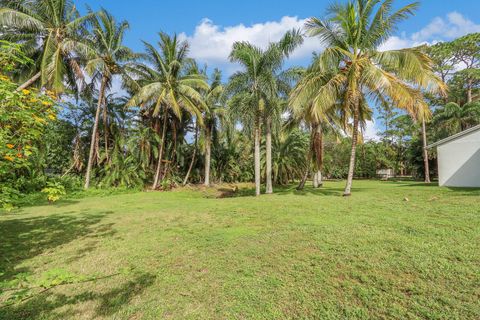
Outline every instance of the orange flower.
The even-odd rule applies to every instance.
[[[14,145],[12,144],[6,144],[7,148],[12,149],[14,148]]]
[[[10,156],[6,155],[5,157],[4,155],[4,159],[5,159],[12,162],[14,159]]]
[[[23,158],[23,155],[21,153],[17,153],[17,157],[19,158]]]

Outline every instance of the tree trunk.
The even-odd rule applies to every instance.
[[[90,149],[88,162],[87,166],[86,177],[84,188],[88,190],[90,183],[90,178],[93,161],[95,150],[96,140],[101,109],[102,105],[103,97],[105,93],[107,78],[104,76],[102,79],[99,95],[94,123],[92,134]]]
[[[205,175],[204,184],[207,187],[211,186],[210,185],[210,172],[211,152],[211,128],[207,124],[205,131],[205,164],[204,173]]]
[[[317,188],[319,187],[318,180],[318,174],[317,176],[318,171],[315,171],[313,174],[313,184],[312,182],[313,188]]]
[[[424,167],[425,183],[430,183],[429,161],[428,155],[427,142],[426,125],[425,120],[422,120],[422,135],[423,149]]]
[[[310,166],[308,166],[302,179],[296,189],[299,191],[304,189],[305,185],[309,175],[310,171]]]
[[[358,138],[359,116],[359,103],[358,100],[355,104],[355,108],[353,116],[353,127],[352,140],[351,153],[347,181],[343,196],[351,196],[351,189],[353,180],[355,165],[355,161],[357,142]]]
[[[315,156],[315,171],[313,180],[314,182],[314,188],[318,188],[318,187],[322,186],[321,176],[322,178],[321,172],[323,165],[323,136],[322,127],[319,123],[313,127],[314,131],[313,145]]]
[[[255,195],[258,196],[260,195],[261,173],[260,162],[260,141],[261,129],[261,121],[260,116],[257,116],[255,129],[254,136],[254,160],[255,182]]]
[[[184,187],[187,183],[196,158],[197,147],[198,141],[198,124],[196,121],[195,126],[195,136],[194,149],[191,162],[190,163],[189,168],[186,175],[184,180],[182,184]]]
[[[272,134],[271,130],[272,130],[271,126],[272,126],[270,117],[267,117],[266,124],[266,194],[272,194],[273,192],[272,175]]]
[[[162,132],[162,136],[159,147],[158,161],[153,185],[152,186],[152,190],[156,190],[158,186],[160,176],[161,172],[162,162],[164,147],[164,143],[166,132],[167,117],[168,113],[168,109],[165,107],[164,113],[163,124]]]
[[[105,158],[107,162],[109,161],[108,142],[109,134],[108,121],[108,117],[106,100],[104,97],[103,102],[104,107],[103,110],[103,115],[104,135],[104,140],[105,154]]]
[[[472,85],[473,87],[472,83],[473,83],[472,79],[468,79],[467,82],[467,103],[471,103],[472,101]]]
[[[29,87],[39,79],[41,75],[41,72],[39,72],[36,74],[31,78],[17,88],[16,91],[20,91],[25,89]]]
[[[307,163],[306,161],[307,166],[305,172],[305,173],[302,178],[302,179],[297,187],[297,190],[303,190],[304,188],[310,172],[311,172],[311,165],[312,151],[314,147],[314,131],[312,127],[312,130],[310,134],[310,141],[308,150],[307,155]]]

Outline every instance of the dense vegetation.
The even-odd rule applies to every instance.
[[[377,169],[392,168],[398,175],[429,179],[435,154],[425,154],[423,146],[429,141],[434,141],[480,123],[480,105],[478,101],[480,34],[471,34],[450,42],[399,50],[383,51],[377,50],[395,31],[398,23],[415,13],[417,2],[394,11],[390,1],[358,0],[333,4],[325,18],[311,18],[303,30],[291,30],[281,39],[264,48],[243,42],[234,43],[229,59],[240,69],[226,80],[219,70],[200,67],[189,55],[189,46],[175,35],[159,33],[158,43],[144,43],[144,52],[135,53],[125,45],[124,38],[129,26],[127,21],[119,21],[105,10],[81,13],[71,0],[1,0],[0,5],[0,186],[0,204],[9,210],[27,194],[43,190],[53,202],[64,193],[92,186],[168,190],[181,185],[255,181],[257,196],[264,181],[266,193],[273,193],[273,187],[300,180],[300,189],[310,177],[316,186],[322,186],[322,178],[347,179],[345,194],[349,196],[353,178],[373,178]],[[311,65],[306,68],[296,67],[286,69],[283,62],[302,44],[304,37],[316,37],[326,50],[313,54]],[[384,128],[378,140],[362,140],[363,129],[376,113]]]

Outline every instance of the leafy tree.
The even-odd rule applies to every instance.
[[[57,112],[52,98],[34,90],[27,90],[15,91],[17,85],[8,77],[4,74],[19,64],[26,64],[30,61],[22,52],[19,46],[2,42],[2,49],[6,49],[0,56],[0,65],[2,69],[0,73],[0,190],[0,205],[8,209],[12,207],[11,196],[21,192],[34,190],[23,190],[22,183],[24,177],[40,176],[44,173],[41,152],[44,146],[44,135],[47,125],[56,120]]]

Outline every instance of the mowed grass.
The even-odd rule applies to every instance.
[[[82,276],[96,276],[98,280],[55,287],[21,303],[0,308],[0,319],[375,319],[480,319],[480,190],[454,190],[409,182],[354,181],[353,197],[342,198],[343,182],[326,182],[322,189],[297,192],[293,187],[281,189],[277,194],[251,198],[248,190],[233,198],[215,198],[216,191],[186,190],[166,193],[150,192],[66,200],[57,204],[26,208],[19,212],[0,216],[0,280],[11,280],[19,273],[30,274],[33,281],[52,270],[59,270]]]

